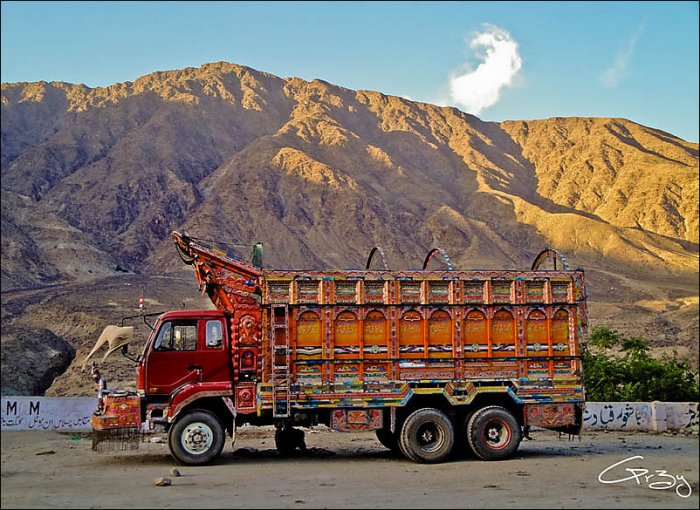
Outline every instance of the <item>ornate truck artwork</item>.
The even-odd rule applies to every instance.
[[[210,298],[217,310],[165,312],[157,316],[142,354],[136,360],[136,390],[106,391],[93,418],[94,450],[110,450],[101,443],[137,443],[148,430],[168,432],[170,452],[181,464],[205,464],[220,456],[227,435],[235,440],[236,428],[244,424],[276,426],[275,443],[280,454],[304,447],[302,428],[322,424],[340,431],[374,430],[381,443],[416,462],[443,462],[454,448],[463,446],[485,461],[511,457],[532,425],[578,435],[583,425],[584,395],[579,341],[586,328],[586,295],[583,269],[572,270],[562,256],[550,248],[541,252],[529,270],[454,270],[445,251],[436,247],[427,254],[421,270],[399,271],[370,268],[374,254],[384,254],[378,246],[371,251],[365,270],[323,271],[263,270],[261,244],[256,245],[251,263],[230,255],[193,237],[173,231],[177,251],[184,263],[191,265],[202,293]],[[448,269],[427,269],[434,255],[441,255]]]

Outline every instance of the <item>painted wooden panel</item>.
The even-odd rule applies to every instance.
[[[525,298],[527,303],[544,303],[544,282],[526,282],[526,296]]]
[[[320,316],[314,312],[308,311],[301,314],[296,323],[296,351],[298,359],[304,360],[313,359],[320,359],[322,356],[322,326]]]
[[[419,358],[424,357],[424,333],[425,325],[420,313],[414,310],[409,310],[402,315],[399,322],[399,356],[402,358]]]
[[[318,281],[310,281],[297,281],[297,303],[306,303],[311,304],[320,302],[319,297],[319,288],[320,286]]]
[[[409,281],[410,282],[401,282],[400,287],[400,295],[401,303],[410,304],[416,304],[420,303],[421,299],[421,283]]]
[[[428,326],[428,357],[433,358],[451,358],[453,355],[453,335],[452,320],[449,314],[443,310],[437,310],[430,315]]]
[[[389,356],[388,341],[388,326],[386,317],[380,310],[373,310],[368,313],[364,321],[364,357],[367,359],[387,359]]]
[[[450,302],[450,286],[449,282],[429,282],[429,302],[432,304],[445,304]]]
[[[345,303],[349,304],[351,303],[353,304],[357,302],[357,282],[353,281],[336,281],[335,284],[335,302],[341,304]]]
[[[511,290],[512,290],[512,281],[504,281],[494,280],[492,283],[492,303],[508,303],[512,302]]]
[[[352,358],[357,359],[360,354],[360,324],[355,312],[344,311],[338,314],[334,322],[334,357],[340,359]]]
[[[477,358],[487,356],[488,352],[488,337],[486,316],[483,312],[476,310],[469,311],[464,319],[463,332],[463,340],[465,355],[468,358]]]
[[[491,323],[492,353],[493,357],[511,357],[515,356],[515,320],[512,314],[508,310],[501,309],[495,313]]]
[[[569,319],[569,314],[564,308],[556,311],[552,320],[551,331],[553,350],[553,355],[564,356],[570,356]]]
[[[466,303],[473,304],[482,304],[484,301],[484,281],[479,281],[477,282],[465,282],[463,287],[464,301]]]
[[[526,354],[528,357],[537,356],[547,356],[549,348],[547,336],[547,319],[544,313],[540,310],[533,310],[528,316],[526,322]]]
[[[565,303],[569,301],[569,282],[551,282],[552,296],[552,303]]]
[[[367,303],[375,303],[379,304],[384,303],[384,295],[385,283],[381,281],[380,282],[372,281],[364,282],[364,301]]]

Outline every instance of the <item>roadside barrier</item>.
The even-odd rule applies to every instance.
[[[698,432],[700,421],[699,403],[695,402],[644,402],[587,402],[584,412],[584,430],[622,430],[656,432],[676,431],[681,432]],[[1,431],[40,430],[73,431],[80,432],[91,431],[90,418],[97,405],[97,397],[52,397],[9,396],[1,398]]]
[[[607,403],[595,402],[587,402],[584,412],[584,430],[624,430],[658,432],[674,431],[683,432],[698,432],[700,420],[699,406],[698,402],[665,402],[655,401],[650,403],[644,402],[611,402]]]
[[[8,396],[1,398],[1,430],[45,430],[68,431],[91,431],[90,419],[97,406],[97,397],[44,397],[22,396]]]

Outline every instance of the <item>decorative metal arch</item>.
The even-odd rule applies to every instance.
[[[435,254],[437,253],[441,253],[447,265],[448,270],[451,271],[454,269],[445,250],[441,248],[434,248],[429,251],[423,263],[422,270],[426,270],[427,267],[430,261]]]
[[[371,250],[368,256],[367,262],[366,265],[366,270],[369,270],[373,257],[376,252],[379,252],[381,256],[384,269],[388,271],[388,267],[387,266],[384,252],[381,247],[377,246],[376,246],[371,249]]]
[[[546,248],[541,252],[537,255],[532,264],[531,270],[535,271],[539,270],[540,266],[548,259],[553,260],[554,270],[557,270],[557,259],[561,260],[562,269],[567,270],[571,270],[565,258],[559,252],[555,250],[550,248]]]

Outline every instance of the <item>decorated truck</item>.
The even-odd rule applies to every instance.
[[[573,434],[581,434],[584,394],[579,340],[586,329],[586,297],[583,269],[571,270],[563,256],[549,248],[539,253],[529,270],[455,270],[443,249],[429,251],[420,270],[370,269],[374,256],[384,254],[378,246],[371,250],[365,270],[271,270],[261,268],[262,245],[257,245],[250,263],[181,232],[171,233],[181,259],[193,267],[201,292],[209,297],[216,310],[169,311],[158,315],[142,353],[136,359],[136,389],[102,390],[92,421],[94,450],[99,451],[110,442],[122,448],[136,446],[148,431],[167,431],[170,452],[179,462],[190,465],[204,464],[220,456],[228,435],[234,441],[238,426],[274,425],[276,449],[283,454],[305,448],[303,428],[324,425],[335,431],[375,431],[380,443],[416,462],[438,463],[452,455],[470,451],[481,460],[497,460],[511,457],[532,426]],[[108,326],[88,357],[109,342],[109,353],[121,349],[127,356],[132,326]],[[436,255],[444,255],[443,269],[427,268]]]

